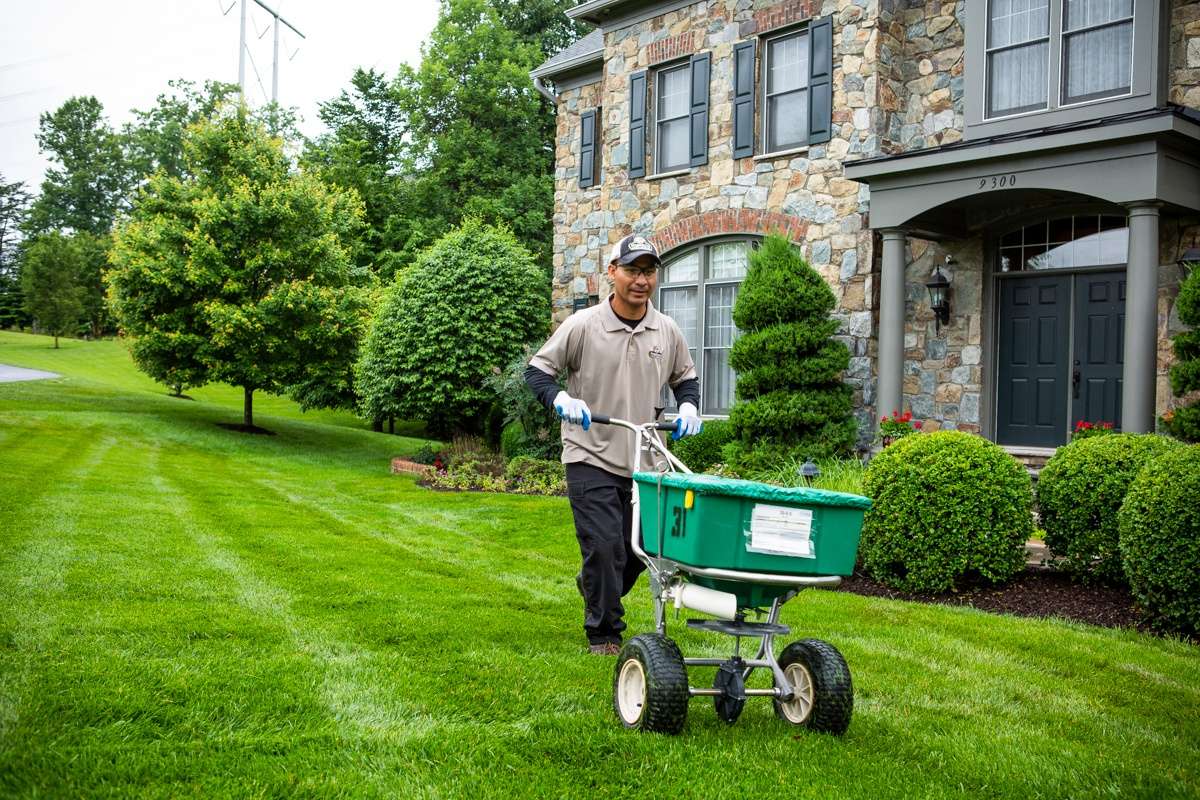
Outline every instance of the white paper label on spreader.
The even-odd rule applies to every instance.
[[[812,510],[762,504],[756,504],[752,510],[749,541],[746,549],[755,552],[809,558],[816,558],[812,537]]]

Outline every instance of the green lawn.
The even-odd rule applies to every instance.
[[[1200,648],[1135,633],[817,591],[804,594],[784,610],[797,635],[827,638],[842,650],[853,669],[857,708],[845,738],[809,734],[776,721],[766,700],[752,699],[736,726],[721,724],[708,701],[694,699],[684,735],[672,738],[624,732],[610,710],[612,660],[583,654],[580,602],[573,585],[577,551],[565,499],[433,493],[387,471],[388,457],[417,448],[420,441],[358,431],[337,415],[306,417],[282,400],[262,400],[260,424],[277,432],[273,437],[241,435],[215,425],[239,419],[238,391],[214,387],[197,391],[195,402],[175,400],[135,374],[116,344],[68,342],[56,353],[40,338],[2,334],[0,362],[59,371],[65,379],[0,386],[0,796],[690,797],[701,798],[1074,797],[1195,797],[1200,795]],[[688,632],[673,628],[686,653],[723,653],[724,638]],[[629,601],[632,630],[651,628],[649,594],[641,587]]]

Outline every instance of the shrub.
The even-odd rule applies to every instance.
[[[1117,515],[1130,484],[1149,460],[1179,444],[1157,435],[1112,434],[1082,438],[1060,448],[1040,472],[1037,489],[1039,513],[1047,547],[1065,569],[1080,578],[1120,582],[1124,578],[1118,544],[1119,539]]]
[[[1190,634],[1200,633],[1200,502],[1200,445],[1174,449],[1151,460],[1132,482],[1119,515],[1119,546],[1129,584],[1149,623],[1158,629]]]
[[[527,343],[542,339],[548,332],[550,315],[548,283],[529,252],[518,243],[510,232],[469,218],[422,253],[413,266],[392,286],[380,309],[363,346],[356,373],[362,413],[367,418],[418,418],[427,420],[434,434],[455,430],[480,432],[496,393],[484,384],[495,368],[511,364]]]
[[[902,438],[872,458],[864,478],[865,494],[874,501],[864,523],[860,547],[861,564],[872,577],[893,588],[916,592],[940,592],[954,589],[965,580],[978,577],[996,584],[1010,579],[1024,567],[1024,546],[1033,531],[1031,481],[1025,469],[999,446],[980,437],[957,431],[943,431]]]
[[[1200,264],[1193,264],[1190,273],[1182,282],[1176,301],[1176,307],[1180,320],[1193,328],[1176,334],[1173,341],[1173,347],[1176,363],[1171,367],[1170,380],[1173,394],[1181,398],[1200,391]],[[1195,399],[1188,404],[1179,406],[1164,416],[1167,429],[1172,435],[1189,442],[1200,442],[1200,399]]]
[[[553,495],[565,495],[567,490],[565,472],[565,467],[561,462],[520,456],[508,462],[505,474],[508,491],[526,494]]]
[[[699,433],[674,441],[669,440],[671,452],[693,471],[698,473],[705,472],[722,460],[722,448],[733,440],[733,429],[729,422],[724,420],[707,420]]]
[[[852,414],[851,391],[841,378],[850,361],[846,346],[832,338],[839,324],[828,316],[837,303],[825,280],[803,260],[798,251],[784,237],[771,235],[751,255],[748,273],[740,288],[732,313],[735,324],[743,333],[731,348],[730,363],[738,375],[736,388],[738,400],[729,413],[735,441],[724,450],[726,458],[749,469],[767,466],[791,456],[814,458],[849,454],[858,431]]]
[[[555,414],[540,403],[524,381],[524,373],[535,350],[533,346],[527,346],[502,369],[496,368],[485,382],[486,386],[496,393],[497,401],[502,412],[504,425],[500,434],[500,448],[506,459],[524,455],[542,459],[555,460],[562,456],[561,425]]]

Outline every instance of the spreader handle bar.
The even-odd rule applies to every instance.
[[[622,425],[626,427],[639,427],[621,420],[615,420],[607,415],[599,414],[591,414],[591,421],[600,424],[613,424]],[[677,428],[674,422],[658,422],[653,424],[653,429],[661,431],[673,431]]]

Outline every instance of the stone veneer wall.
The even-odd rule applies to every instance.
[[[881,12],[881,50],[890,67],[890,80],[880,82],[878,102],[882,112],[883,134],[888,144],[888,152],[907,151],[934,147],[962,140],[964,127],[963,94],[965,0],[946,2],[933,0],[923,3],[896,2],[891,9]]]
[[[868,188],[843,178],[843,159],[878,154],[875,112],[875,28],[868,0],[787,0],[783,3],[741,0],[709,0],[606,34],[602,92],[595,85],[565,92],[560,99],[556,182],[554,316],[557,323],[570,314],[573,298],[584,292],[605,296],[610,288],[603,272],[607,246],[634,231],[658,238],[671,226],[694,218],[697,233],[735,232],[746,227],[725,212],[771,212],[802,223],[786,230],[838,297],[842,337],[853,353],[847,380],[855,387],[864,433],[869,436],[873,387],[870,383],[873,340],[872,291],[872,234],[866,222]],[[769,159],[732,159],[733,46],[770,26],[826,15],[834,15],[834,135],[830,142]],[[711,52],[708,165],[663,178],[628,180],[628,75],[655,65],[653,58],[663,50],[676,53],[688,32],[694,32],[693,52]],[[603,106],[602,178],[597,188],[578,189],[579,112]],[[682,244],[675,229],[661,244]]]
[[[559,99],[553,303],[556,324],[570,314],[574,296],[607,294],[610,288],[604,273],[608,246],[633,230],[656,238],[664,250],[710,235],[784,229],[838,296],[842,338],[853,351],[847,379],[853,386],[864,437],[873,429],[877,254],[867,217],[869,188],[843,178],[842,161],[946,144],[961,139],[963,127],[963,58],[965,1],[917,0],[709,0],[606,34],[602,82],[563,92]],[[983,242],[977,239],[940,244],[910,238],[906,283],[904,399],[928,429],[953,428],[978,432],[982,424]],[[829,143],[774,159],[732,159],[732,45],[762,32],[766,26],[825,15],[834,17],[834,136]],[[628,180],[628,74],[656,65],[655,58],[685,55],[690,43],[693,52],[711,51],[709,164],[669,177]],[[1167,376],[1170,363],[1170,336],[1181,328],[1173,305],[1180,273],[1174,262],[1181,250],[1200,242],[1200,220],[1164,221],[1160,281],[1158,410],[1172,406]],[[1200,0],[1175,0],[1171,18],[1170,101],[1200,109]],[[581,191],[578,186],[579,113],[602,105],[602,178],[597,186]],[[924,282],[947,254],[954,256],[952,319],[936,333]]]

